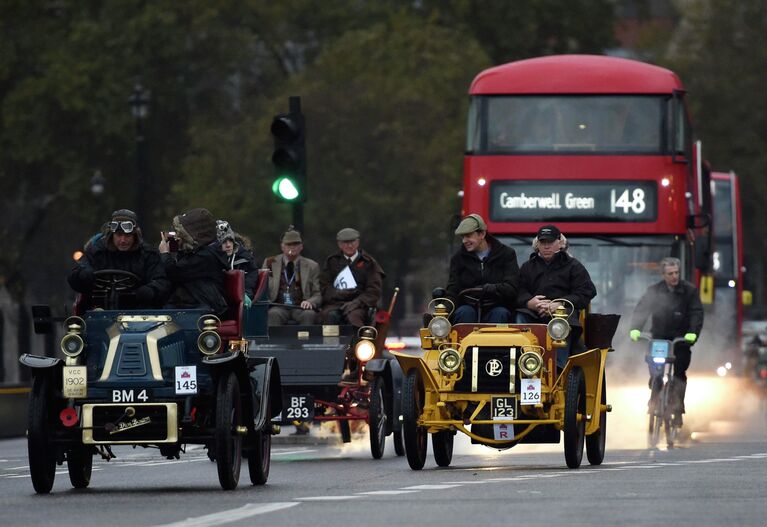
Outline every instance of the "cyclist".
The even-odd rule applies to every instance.
[[[681,414],[685,413],[684,400],[687,379],[686,372],[691,360],[691,347],[697,340],[703,325],[704,313],[697,288],[692,284],[680,278],[680,259],[669,257],[660,261],[660,270],[663,280],[649,287],[638,303],[632,316],[629,335],[632,341],[638,341],[641,330],[650,317],[652,338],[671,340],[678,337],[685,337],[685,343],[678,343],[675,348],[674,376],[677,382],[672,383],[674,388],[672,396],[677,405],[675,413],[678,419],[677,425],[681,426]],[[658,387],[651,386],[654,394]]]

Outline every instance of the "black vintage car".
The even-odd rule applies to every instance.
[[[96,286],[87,309],[79,297],[73,315],[64,320],[65,332],[60,344],[62,357],[47,357],[24,354],[19,361],[33,370],[28,419],[28,452],[33,486],[38,493],[49,493],[53,486],[56,464],[67,463],[70,480],[75,489],[90,485],[93,455],[99,454],[106,460],[113,458],[112,445],[155,447],[167,458],[178,458],[188,444],[205,444],[210,458],[216,461],[221,488],[233,489],[238,485],[242,455],[247,456],[250,481],[256,486],[268,481],[272,435],[280,432],[270,419],[281,412],[282,400],[279,367],[275,358],[254,356],[248,352],[248,339],[266,334],[266,303],[257,303],[245,309],[243,271],[226,271],[228,311],[221,319],[203,310],[120,310],[120,298],[131,296],[136,277],[122,271],[97,271]],[[49,306],[33,307],[36,333],[53,332],[53,320]],[[262,296],[267,277],[260,275],[257,295]]]

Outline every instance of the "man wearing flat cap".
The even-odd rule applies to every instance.
[[[109,221],[105,223],[101,233],[93,237],[85,247],[84,253],[68,276],[68,282],[75,291],[88,295],[92,293],[95,283],[95,271],[114,270],[130,272],[139,278],[134,292],[121,295],[119,308],[160,308],[170,292],[171,285],[166,276],[158,251],[144,243],[142,232],[138,225],[137,215],[133,211],[126,209],[120,209],[113,212]]]
[[[555,225],[545,225],[539,229],[533,243],[533,252],[527,261],[521,266],[519,291],[517,301],[518,312],[516,322],[521,323],[547,323],[551,318],[550,313],[559,305],[553,300],[561,298],[571,302],[575,309],[568,320],[573,330],[568,338],[568,347],[558,348],[557,355],[558,368],[565,367],[573,342],[577,342],[581,332],[579,317],[579,311],[586,308],[590,302],[596,295],[596,288],[584,266],[576,259],[567,253],[564,246],[564,237]],[[568,311],[573,308],[565,304]]]
[[[302,325],[308,325],[315,324],[318,310],[322,301],[319,282],[319,266],[317,262],[301,255],[303,248],[301,233],[290,227],[281,237],[281,254],[266,258],[262,267],[272,270],[269,280],[269,301],[273,304],[268,311],[268,322],[269,326],[283,325],[292,319]]]
[[[360,232],[352,228],[343,228],[336,235],[339,251],[327,257],[320,276],[320,284],[323,300],[321,317],[324,324],[350,324],[356,327],[366,326],[369,309],[378,305],[381,295],[384,272],[374,258],[359,247]]]
[[[453,323],[508,323],[512,321],[512,313],[516,300],[519,274],[519,270],[515,251],[487,232],[487,227],[483,218],[478,214],[469,214],[460,223],[455,231],[456,235],[461,237],[462,247],[451,257],[448,283],[446,289],[447,297],[455,303],[456,309],[453,315]],[[479,317],[478,308],[481,308],[481,321]]]

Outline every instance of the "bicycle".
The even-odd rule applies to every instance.
[[[675,348],[678,343],[686,341],[683,337],[678,337],[672,340],[654,339],[643,333],[639,338],[648,341],[649,345],[646,358],[650,371],[650,383],[651,395],[648,407],[649,420],[648,427],[648,448],[656,448],[660,437],[661,425],[664,430],[668,447],[673,448],[678,433],[681,427],[681,402],[673,400],[675,396],[674,385],[676,381],[674,377]]]

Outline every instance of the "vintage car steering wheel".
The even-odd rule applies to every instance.
[[[135,290],[140,282],[140,278],[132,272],[116,269],[106,269],[94,271],[94,281],[92,293],[92,298],[103,298],[104,309],[118,309],[120,297]]]

